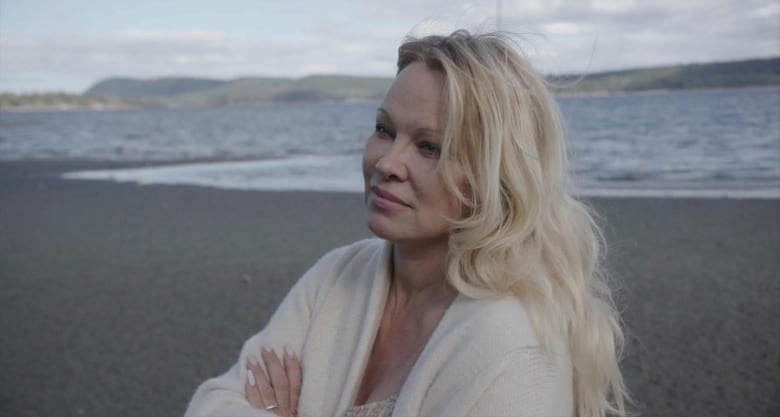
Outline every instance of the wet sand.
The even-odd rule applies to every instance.
[[[137,185],[56,179],[52,174],[65,170],[101,167],[107,164],[0,162],[0,416],[180,416],[195,388],[203,379],[223,372],[232,364],[244,340],[261,328],[289,287],[319,256],[332,248],[370,235],[363,222],[362,198],[357,194],[225,191],[198,187]],[[637,401],[636,412],[648,416],[780,415],[780,207],[777,200],[626,199],[593,199],[608,224],[610,271],[621,288],[618,298],[630,336],[623,367],[627,382]]]

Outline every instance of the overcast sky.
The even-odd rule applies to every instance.
[[[685,63],[729,60],[780,55],[780,0],[497,0],[475,1],[443,0],[324,0],[155,0],[0,0],[0,91],[29,92],[52,91],[82,92],[101,77],[120,76],[143,78],[178,75],[227,79],[250,75],[297,77],[312,74],[333,73],[392,76],[397,46],[406,34],[444,33],[455,27],[488,30],[500,27],[524,35],[524,45],[536,68],[545,73],[575,73]]]

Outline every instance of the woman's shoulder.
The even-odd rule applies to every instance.
[[[535,389],[542,381],[562,381],[563,386],[570,377],[570,367],[567,354],[548,356],[537,338],[527,306],[518,298],[511,296],[494,297],[477,299],[461,295],[456,298],[429,342],[416,374],[419,378],[420,385],[430,385],[430,391],[443,401],[452,402],[452,409],[474,406],[469,401],[480,397],[486,389],[499,381],[505,381],[510,390],[524,385],[517,381],[525,381]],[[457,400],[453,400],[452,392],[460,393]],[[432,379],[425,379],[432,375]]]
[[[460,330],[455,333],[479,341],[476,343],[503,349],[513,349],[540,346],[527,307],[515,296],[500,296],[477,299],[460,295],[453,303],[448,314],[452,316],[450,322]]]
[[[455,300],[445,315],[431,340],[432,350],[454,362],[461,363],[469,363],[476,368],[494,365],[513,358],[527,358],[530,353],[547,352],[568,356],[565,340],[552,337],[554,329],[542,329],[551,337],[542,344],[527,305],[515,296],[501,296],[477,299],[467,297],[461,294]]]
[[[303,285],[316,287],[322,289],[349,286],[351,282],[373,276],[385,260],[389,248],[386,242],[380,239],[373,238],[358,241],[331,250],[322,256],[303,276],[300,281]]]
[[[323,259],[340,260],[370,256],[382,250],[387,242],[384,240],[377,238],[369,238],[360,240],[335,248],[328,252],[323,257]]]
[[[377,238],[370,238],[357,241],[334,249],[328,252],[319,259],[315,265],[316,268],[328,268],[338,271],[351,268],[360,268],[364,267],[368,264],[382,261],[381,257],[387,246],[385,241]]]

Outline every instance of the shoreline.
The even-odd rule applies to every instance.
[[[238,166],[246,172],[272,161],[295,161],[304,157],[258,159],[254,158],[226,160],[205,158],[185,161],[85,161],[81,160],[65,161],[0,161],[0,170],[5,166],[19,166],[38,171],[69,181],[104,181],[145,185],[180,185],[210,187],[215,189],[257,191],[301,191],[362,193],[362,184],[355,185],[351,182],[329,187],[316,187],[304,177],[289,185],[288,189],[269,187],[263,183],[251,184],[244,173],[239,175]],[[586,180],[575,181],[574,195],[584,198],[657,198],[751,199],[780,200],[780,179],[773,181],[750,182],[746,181],[717,182],[695,181],[599,181]],[[208,169],[220,168],[220,182],[208,176]],[[226,173],[232,168],[235,179],[226,178]],[[177,174],[175,179],[171,179],[172,172]]]
[[[75,164],[0,163],[0,330],[5,336],[0,352],[0,415],[28,416],[41,415],[180,415],[199,382],[228,370],[245,340],[260,329],[293,283],[318,258],[335,247],[371,236],[364,223],[362,196],[350,193],[232,191],[190,186],[139,185],[94,181],[64,181],[52,174]],[[627,386],[635,395],[639,415],[774,415],[780,413],[780,333],[780,279],[778,202],[769,200],[615,198],[591,198],[586,200],[600,214],[609,248],[605,262],[617,288],[616,299],[625,324],[627,345],[622,367]]]
[[[240,103],[218,104],[185,104],[135,103],[114,103],[107,105],[86,105],[82,106],[70,104],[56,105],[44,107],[0,107],[0,112],[15,113],[48,113],[71,112],[103,112],[149,110],[205,109],[216,108],[241,108],[264,107],[276,105],[289,105],[319,103],[371,103],[382,99],[378,98],[359,98],[312,100],[288,101],[261,101]],[[565,86],[557,89],[553,86],[551,90],[555,98],[596,98],[622,96],[633,96],[656,95],[684,93],[700,93],[724,91],[757,90],[780,90],[780,84],[765,84],[748,86],[671,89],[625,90],[566,91]]]
[[[748,91],[765,90],[780,90],[780,84],[771,84],[767,85],[762,85],[735,87],[721,87],[699,88],[677,89],[659,89],[637,90],[618,90],[578,91],[567,92],[561,91],[554,92],[555,97],[566,98],[597,98],[602,97],[625,96],[660,95],[666,94],[685,93],[699,93],[716,92],[739,91],[744,90]]]
[[[38,107],[31,106],[27,107],[0,107],[0,112],[17,113],[48,113],[71,112],[102,112],[125,111],[154,110],[177,110],[223,108],[243,108],[266,107],[278,105],[291,105],[324,104],[331,103],[350,104],[373,103],[382,99],[378,98],[356,98],[312,100],[291,100],[269,101],[241,102],[222,104],[193,104],[139,103],[124,103],[104,106],[86,105],[82,106],[74,105],[61,105]]]

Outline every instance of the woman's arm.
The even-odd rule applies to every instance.
[[[252,408],[246,396],[247,370],[250,358],[265,371],[265,365],[262,359],[261,349],[265,347],[271,349],[279,358],[283,357],[285,348],[291,351],[294,355],[299,356],[302,349],[302,345],[309,328],[312,312],[319,292],[332,274],[334,264],[341,251],[336,250],[322,258],[310,269],[303,276],[294,286],[273,315],[264,329],[246,341],[241,350],[238,361],[223,375],[206,381],[198,387],[185,413],[185,417],[206,416],[240,416],[277,417],[269,411]]]

